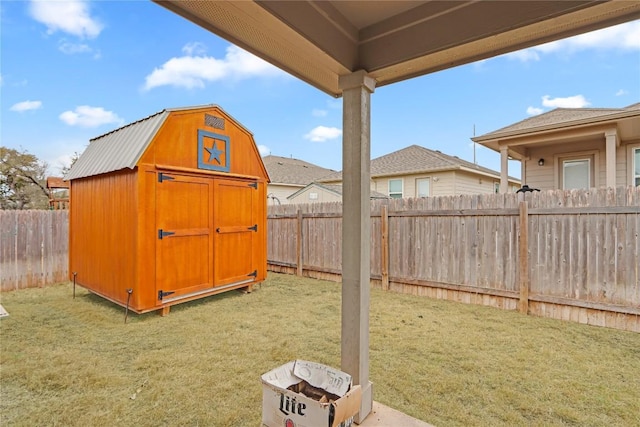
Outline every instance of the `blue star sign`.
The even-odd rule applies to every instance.
[[[205,151],[209,152],[209,157],[208,161],[210,164],[214,160],[219,164],[221,164],[220,156],[224,151],[217,149],[217,145],[216,147],[217,142],[214,140],[213,146],[214,147],[210,148],[205,147]]]
[[[231,152],[230,137],[204,130],[198,130],[198,168],[202,169],[226,172],[230,172],[230,156]]]

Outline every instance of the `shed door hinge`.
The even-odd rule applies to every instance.
[[[251,182],[253,183],[249,183],[248,186],[253,188],[256,189],[258,188],[258,186],[257,182]]]
[[[247,276],[249,277],[253,277],[256,278],[257,276],[257,270],[252,271],[254,272],[248,274]]]
[[[159,173],[158,174],[158,182],[162,183],[163,181],[170,180],[174,180],[175,178],[169,175],[168,175],[161,172]]]
[[[158,239],[164,239],[162,238],[172,235],[176,234],[174,233],[176,232],[164,231],[162,230],[164,229],[159,229],[158,232]]]
[[[258,226],[256,223],[254,226],[250,227],[248,227],[248,230],[256,231],[257,233]]]
[[[158,293],[158,298],[159,300],[163,300],[163,298],[170,295],[175,293],[175,291],[167,291],[165,292],[161,290],[159,290]]]

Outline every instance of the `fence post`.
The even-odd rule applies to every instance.
[[[382,205],[381,208],[381,265],[382,287],[383,290],[389,290],[389,253],[388,230],[388,208],[386,205]]]
[[[18,217],[21,211],[15,211],[14,234],[14,273],[15,271],[14,280],[15,280],[14,285],[14,289],[17,290],[19,289],[20,276],[17,274],[19,273],[18,268],[18,242],[19,238],[18,234],[19,228],[19,221]]]
[[[303,219],[302,212],[299,208],[297,211],[297,265],[296,276],[302,276],[303,270],[303,241],[302,243],[303,232],[302,223]]]
[[[525,200],[519,202],[519,266],[520,288],[519,311],[527,315],[529,306],[529,266],[528,243],[528,206]]]

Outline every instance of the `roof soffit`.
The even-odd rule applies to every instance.
[[[340,96],[338,77],[364,68],[380,86],[535,45],[639,18],[640,2],[579,0],[565,1],[523,1],[515,2],[493,1],[358,1],[349,2],[331,1],[235,1],[217,2],[186,0],[154,0],[163,6],[264,59],[333,96]]]
[[[153,0],[181,16],[282,69],[300,79],[318,88],[335,96],[339,94],[337,76],[351,73],[349,69],[344,66],[285,24],[272,14],[252,1]]]

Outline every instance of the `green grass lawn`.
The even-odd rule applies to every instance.
[[[124,325],[124,309],[79,288],[73,301],[71,284],[3,293],[0,301],[11,316],[0,321],[1,366],[0,419],[1,426],[260,426],[263,372],[298,358],[340,367],[340,284],[271,273],[268,280],[251,294],[232,292],[172,307],[168,317],[155,314],[131,315]],[[370,371],[375,400],[438,426],[561,426],[640,426],[640,334],[527,316],[496,309],[371,290]]]

